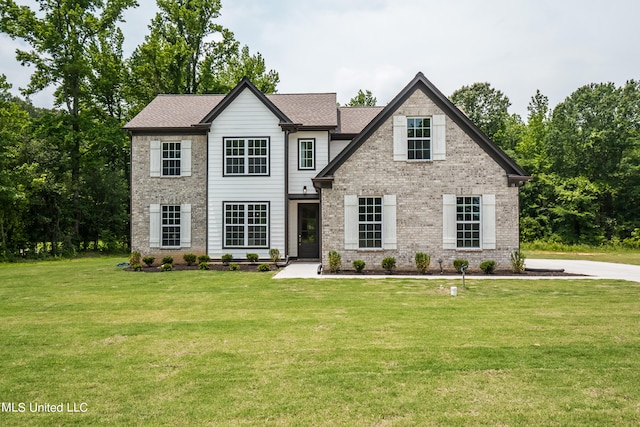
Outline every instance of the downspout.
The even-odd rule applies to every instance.
[[[284,211],[285,229],[284,253],[283,255],[285,259],[288,259],[289,253],[289,200],[288,196],[289,192],[288,178],[289,174],[289,140],[290,130],[285,128],[284,131],[285,142],[284,147],[285,152],[284,153],[285,172],[284,175],[284,201],[285,207]]]

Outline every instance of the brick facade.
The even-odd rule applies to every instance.
[[[132,165],[131,174],[132,189],[131,194],[131,228],[132,250],[138,251],[144,256],[155,256],[157,264],[163,256],[172,256],[176,262],[182,262],[182,255],[186,253],[193,253],[197,255],[206,254],[206,219],[207,211],[206,194],[207,146],[206,135],[175,134],[171,135],[143,135],[137,134],[132,137],[131,146]],[[178,205],[187,203],[191,205],[191,246],[186,248],[174,249],[150,248],[150,218],[149,209],[151,204],[170,205]],[[177,177],[150,177],[150,144],[151,140],[170,141],[191,140],[191,176]]]
[[[322,261],[326,269],[328,262],[328,251],[335,250],[341,254],[344,268],[351,268],[351,262],[356,259],[364,260],[368,265],[379,267],[384,257],[395,256],[398,267],[414,267],[414,256],[417,251],[430,254],[432,268],[437,267],[437,259],[442,257],[444,266],[451,266],[454,259],[459,258],[469,259],[471,267],[477,267],[480,262],[493,259],[502,267],[509,267],[509,254],[519,247],[519,210],[518,187],[509,186],[505,170],[450,118],[446,118],[446,159],[441,161],[412,162],[408,161],[393,161],[393,115],[418,116],[431,116],[445,113],[422,91],[416,90],[380,126],[334,173],[332,188],[322,188]],[[443,194],[474,195],[493,194],[496,198],[496,249],[443,250]],[[379,196],[396,195],[397,201],[396,214],[397,250],[345,250],[344,237],[344,195]]]

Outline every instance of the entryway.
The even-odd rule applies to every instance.
[[[303,259],[318,259],[320,254],[319,251],[319,203],[300,203],[298,206],[298,258]]]

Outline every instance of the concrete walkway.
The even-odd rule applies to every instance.
[[[586,276],[562,276],[552,277],[556,279],[583,279],[587,278],[600,279],[616,279],[640,282],[640,266],[579,260],[527,259],[526,268],[547,269],[563,269],[567,272]],[[274,276],[275,279],[301,278],[348,278],[352,279],[365,278],[411,278],[438,279],[460,279],[460,275],[449,276],[433,274],[424,276],[380,275],[368,275],[364,276],[354,275],[318,275],[319,263],[307,262],[293,262]],[[515,276],[502,276],[480,275],[471,277],[469,279],[513,279]],[[548,276],[533,276],[529,275],[520,279],[538,279],[551,278]]]

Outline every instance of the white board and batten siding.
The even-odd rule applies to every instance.
[[[248,252],[256,253],[262,258],[269,258],[269,249],[277,248],[284,254],[285,230],[285,168],[284,133],[279,124],[279,120],[250,90],[246,89],[216,117],[212,124],[208,142],[208,248],[209,255],[213,258],[219,258],[226,253],[231,253],[236,259],[245,259]],[[269,247],[264,249],[250,248],[223,248],[224,231],[223,202],[263,202],[269,204]],[[269,176],[224,176],[224,138],[269,137]]]

